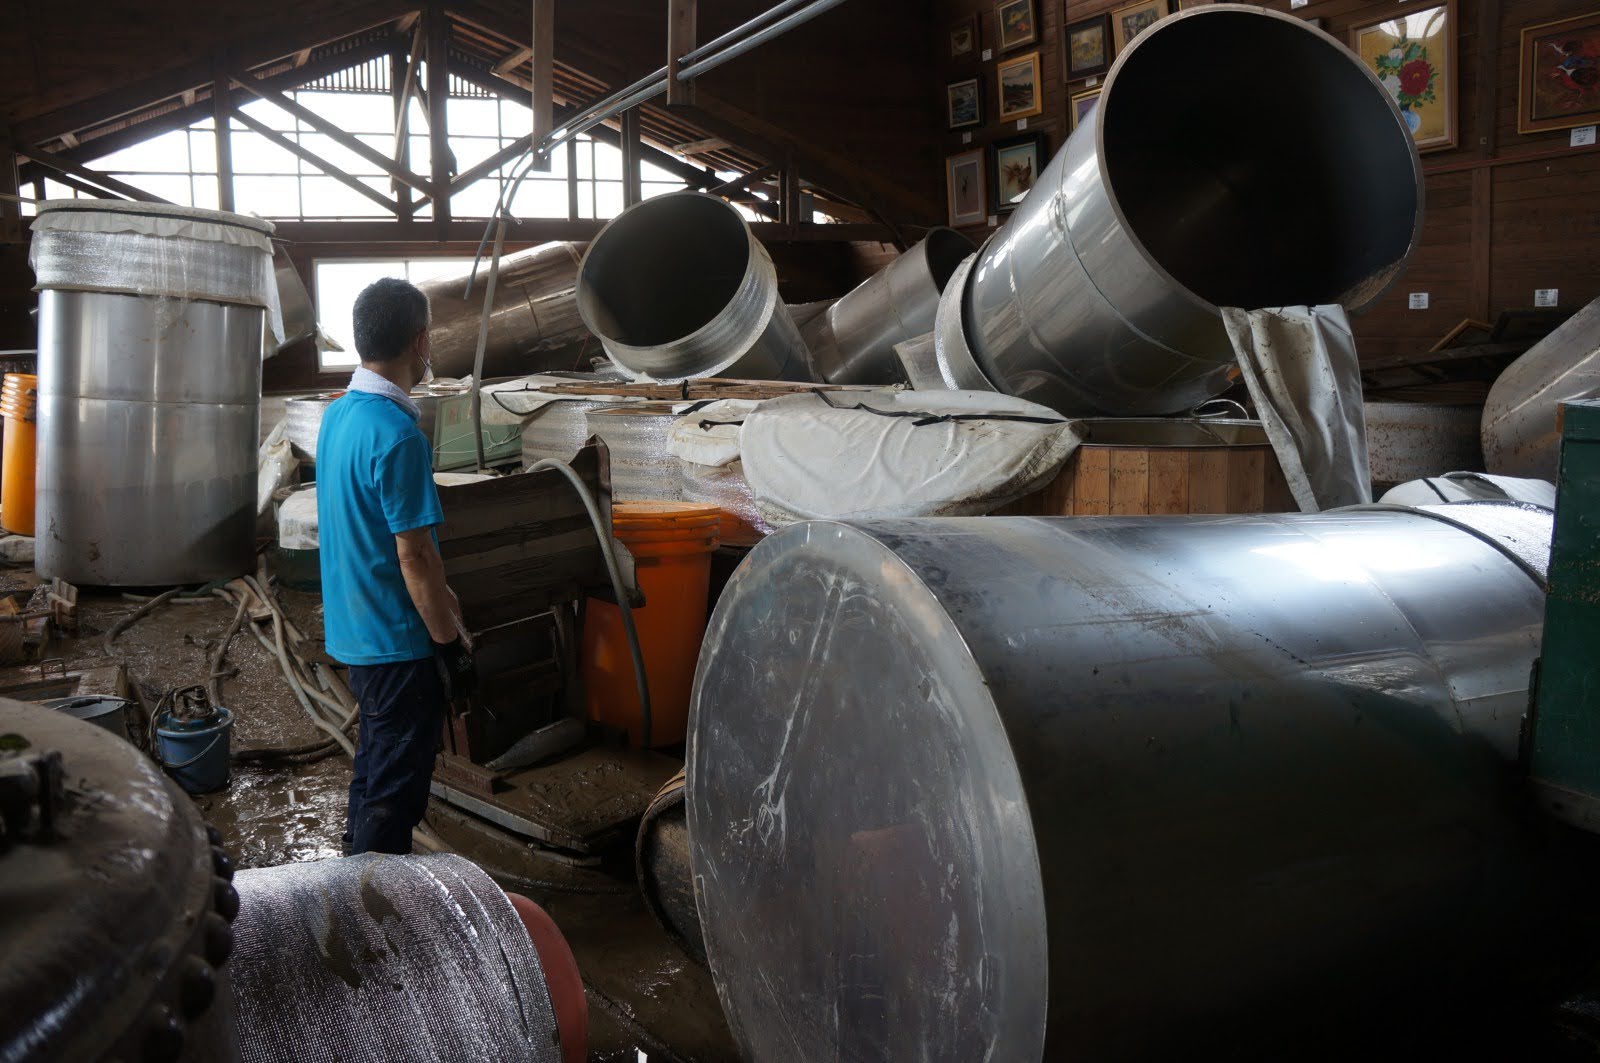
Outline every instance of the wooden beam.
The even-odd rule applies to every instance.
[[[257,121],[240,110],[233,115],[240,123],[273,143],[316,167],[323,172],[394,213],[399,214],[399,204],[297,143]]]
[[[61,174],[74,176],[122,197],[144,202],[165,203],[169,201],[122,182],[65,158],[39,148],[22,148],[19,152],[42,166]]]
[[[1477,154],[1480,159],[1492,157],[1497,147],[1497,120],[1499,77],[1498,52],[1501,28],[1501,0],[1477,0],[1476,51],[1478,76],[1476,80],[1474,106],[1474,132],[1477,138]]]
[[[397,36],[389,54],[392,109],[394,121],[394,140],[393,157],[399,165],[410,171],[409,104],[412,74],[410,54],[402,43],[405,38]],[[396,179],[391,178],[390,188],[396,199],[401,217],[410,218],[415,210],[411,197],[411,189]]]
[[[624,208],[640,203],[642,196],[640,161],[641,149],[639,111],[636,106],[621,113],[621,141],[623,196]]]
[[[732,147],[729,141],[720,137],[710,137],[673,146],[674,151],[681,155],[688,156],[713,152]]]
[[[786,160],[780,176],[780,220],[785,224],[792,227],[800,224],[801,220],[800,216],[801,196],[797,169],[792,154]]]
[[[303,221],[287,220],[275,222],[275,235],[296,245],[317,244],[346,248],[341,253],[349,257],[370,254],[370,244],[407,245],[407,249],[424,251],[446,242],[469,256],[483,235],[482,220],[460,220],[449,223],[441,240],[436,221],[374,219],[343,221]],[[764,242],[802,242],[859,241],[890,242],[893,232],[882,224],[822,224],[801,226],[793,233],[785,226],[771,222],[751,223],[751,231]],[[507,232],[507,248],[519,248],[556,240],[582,242],[593,239],[610,219],[531,218],[514,221]]]
[[[299,20],[285,20],[278,33],[258,34],[222,42],[200,59],[16,123],[14,133],[17,144],[37,143],[133,112],[154,102],[180,96],[184,90],[206,85],[213,80],[213,54],[225,50],[237,64],[251,69],[282,58],[309,46],[314,48],[392,21],[410,3],[406,0],[359,0],[344,4],[326,6],[317,19],[318,41],[306,42],[307,30]]]
[[[456,169],[449,145],[446,113],[449,90],[449,66],[450,24],[441,0],[430,0],[424,12],[424,25],[427,43],[427,109],[429,113],[429,125],[434,225],[443,240],[451,219],[450,180]]]
[[[530,55],[532,62],[532,139],[534,143],[542,143],[553,132],[554,82],[554,0],[533,0]],[[542,153],[534,159],[534,168],[541,172],[551,172],[551,161],[547,153]]]
[[[501,75],[516,68],[535,54],[533,48],[524,46],[516,49],[494,64],[492,68],[494,73]],[[534,16],[537,20],[537,10]]]
[[[218,62],[212,93],[215,157],[217,173],[218,203],[219,209],[230,212],[235,210],[235,196],[231,144],[231,118],[232,112],[231,97],[223,64]]]
[[[668,76],[665,102],[668,107],[690,105],[695,102],[695,88],[693,82],[682,82],[676,78],[681,67],[679,59],[697,46],[697,0],[668,0],[667,64]]]
[[[568,219],[574,221],[578,220],[579,206],[577,177],[578,147],[577,138],[567,140],[565,147],[567,158],[566,180],[568,195]]]
[[[388,174],[394,179],[420,192],[429,191],[426,180],[414,174],[356,137],[337,127],[334,123],[299,104],[290,98],[262,83],[247,72],[235,72],[230,75],[231,79],[252,94],[280,108]]]
[[[524,135],[502,148],[494,154],[453,178],[450,183],[452,193],[458,192],[498,169],[526,154],[532,145],[532,135]]]
[[[20,200],[11,197],[21,195],[16,151],[9,140],[0,132],[0,243],[20,243],[23,239],[24,228],[22,220]]]

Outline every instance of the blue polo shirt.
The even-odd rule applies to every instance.
[[[432,654],[432,640],[406,589],[393,536],[399,533],[442,523],[442,512],[432,474],[431,446],[408,411],[384,396],[349,391],[328,407],[319,430],[316,464],[319,541],[326,647],[330,656],[346,665],[370,665],[424,659]]]

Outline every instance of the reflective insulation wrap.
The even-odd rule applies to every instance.
[[[808,380],[811,372],[805,343],[778,294],[776,271],[768,254],[732,205],[703,193],[681,192],[655,197],[631,207],[608,223],[587,249],[579,274],[577,296],[580,316],[621,369],[636,378],[672,382],[701,377]]]
[[[838,384],[887,384],[907,382],[906,374],[895,351],[895,345],[929,333],[933,329],[940,296],[961,262],[976,250],[968,238],[953,230],[937,226],[915,245],[812,320],[802,332],[811,350],[813,371],[826,382]]]
[[[561,1062],[551,998],[536,949],[507,896],[475,864],[455,855],[394,856],[369,855],[241,871],[234,880],[241,898],[232,973],[241,1052],[247,1063],[337,1059],[345,1063],[383,1063],[394,1060]]]
[[[547,369],[574,370],[591,336],[577,312],[575,293],[583,244],[552,242],[504,256],[501,260],[485,353],[483,377],[514,376]],[[470,297],[464,297],[470,272],[423,281],[417,286],[429,297],[431,313],[430,340],[435,373],[444,377],[468,377],[473,372],[489,269],[487,261],[480,262]]]
[[[1374,484],[1396,484],[1417,479],[1440,476],[1452,470],[1477,470],[1484,467],[1479,434],[1482,408],[1475,405],[1452,405],[1406,402],[1367,401],[1364,406],[1371,477]]]
[[[754,545],[773,530],[756,503],[741,462],[736,461],[720,466],[710,466],[679,460],[682,501],[715,505],[722,510],[722,521],[718,540],[722,545],[744,546]]]
[[[0,765],[6,815],[0,833],[0,1002],[0,1060],[44,1063],[149,1059],[152,1030],[174,1032],[184,1053],[160,1054],[186,1063],[222,1063],[237,1059],[228,977],[233,892],[225,877],[232,870],[222,850],[213,848],[196,805],[131,743],[110,731],[44,706],[0,698],[0,731],[8,740]],[[45,802],[37,791],[18,802],[19,786],[39,777],[34,763],[59,754],[63,788],[50,804],[51,831],[41,831]]]
[[[301,461],[314,462],[322,419],[329,405],[343,393],[339,392],[331,392],[312,396],[291,398],[285,401],[285,425],[286,435],[295,457]]]
[[[670,432],[679,415],[675,411],[678,404],[667,402],[642,402],[591,410],[586,415],[586,435],[598,436],[609,448],[612,494],[615,499],[623,501],[683,501],[683,482],[680,470],[681,461],[670,450]]]
[[[1596,299],[1517,359],[1498,378],[1491,389],[1482,415],[1481,436],[1486,472],[1556,481],[1560,446],[1559,407],[1562,402],[1600,395],[1600,299]]]
[[[941,360],[968,344],[982,374],[998,388],[1072,415],[1142,416],[1181,412],[1226,389],[1233,356],[1217,308],[1341,304],[1353,314],[1370,303],[1398,278],[1417,241],[1422,221],[1421,169],[1412,138],[1388,92],[1347,48],[1299,18],[1243,5],[1221,4],[1178,13],[1150,26],[1119,54],[1098,101],[1002,228],[986,244],[968,278],[944,290],[963,331],[960,344],[941,336]],[[1295,84],[1295,94],[1260,93],[1261,84]],[[1173,86],[1203,83],[1206,93],[1174,93]]]
[[[1431,512],[1375,510],[1229,517],[985,518],[796,524],[756,546],[723,593],[706,635],[692,696],[687,817],[697,898],[711,968],[742,1057],[772,1062],[829,1059],[1090,1060],[1283,1057],[1285,1044],[1306,1045],[1505,1001],[1515,992],[1541,993],[1572,949],[1583,972],[1592,956],[1593,922],[1577,927],[1592,851],[1536,815],[1518,766],[1519,731],[1542,630],[1544,597],[1526,541],[1549,542],[1550,515],[1490,502]]]
[[[622,404],[614,397],[591,398],[563,398],[545,403],[530,413],[522,428],[522,460],[525,467],[543,458],[571,462],[588,438],[588,414],[597,410],[613,408]]]

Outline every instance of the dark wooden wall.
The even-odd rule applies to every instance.
[[[1596,12],[1595,0],[1458,0],[1458,148],[1425,153],[1427,211],[1422,240],[1404,280],[1354,323],[1363,359],[1425,350],[1466,317],[1490,320],[1503,309],[1532,307],[1535,288],[1560,288],[1562,305],[1577,308],[1600,295],[1600,256],[1594,253],[1600,233],[1600,150],[1569,147],[1568,131],[1523,135],[1517,132],[1520,31],[1525,26]],[[1039,47],[1046,81],[1044,114],[1029,121],[1029,130],[1047,130],[1052,151],[1058,149],[1070,127],[1068,95],[1081,87],[1062,83],[1061,25],[1123,6],[1128,0],[1036,0],[1041,27]],[[993,115],[994,62],[951,65],[943,36],[953,20],[977,10],[985,48],[997,41],[994,6],[986,0],[938,0],[941,80],[933,91],[981,66],[985,76],[986,116]],[[1418,9],[1420,0],[1405,6],[1395,0],[1314,0],[1291,14],[1323,20],[1323,28],[1342,41],[1353,24]],[[1002,128],[992,121],[973,135],[975,145],[1015,134],[1014,123]],[[945,155],[969,149],[958,134],[945,132],[943,138]],[[1428,291],[1430,309],[1408,310],[1407,294]],[[1289,0],[1269,0],[1260,5],[1289,13]]]

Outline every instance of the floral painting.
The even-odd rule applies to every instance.
[[[1519,132],[1532,133],[1600,123],[1600,12],[1552,23],[1528,27],[1522,31],[1521,88],[1519,95]]]
[[[1434,149],[1454,146],[1456,140],[1455,119],[1454,19],[1452,2],[1353,28],[1353,47],[1398,105],[1402,117],[1419,149]]]

